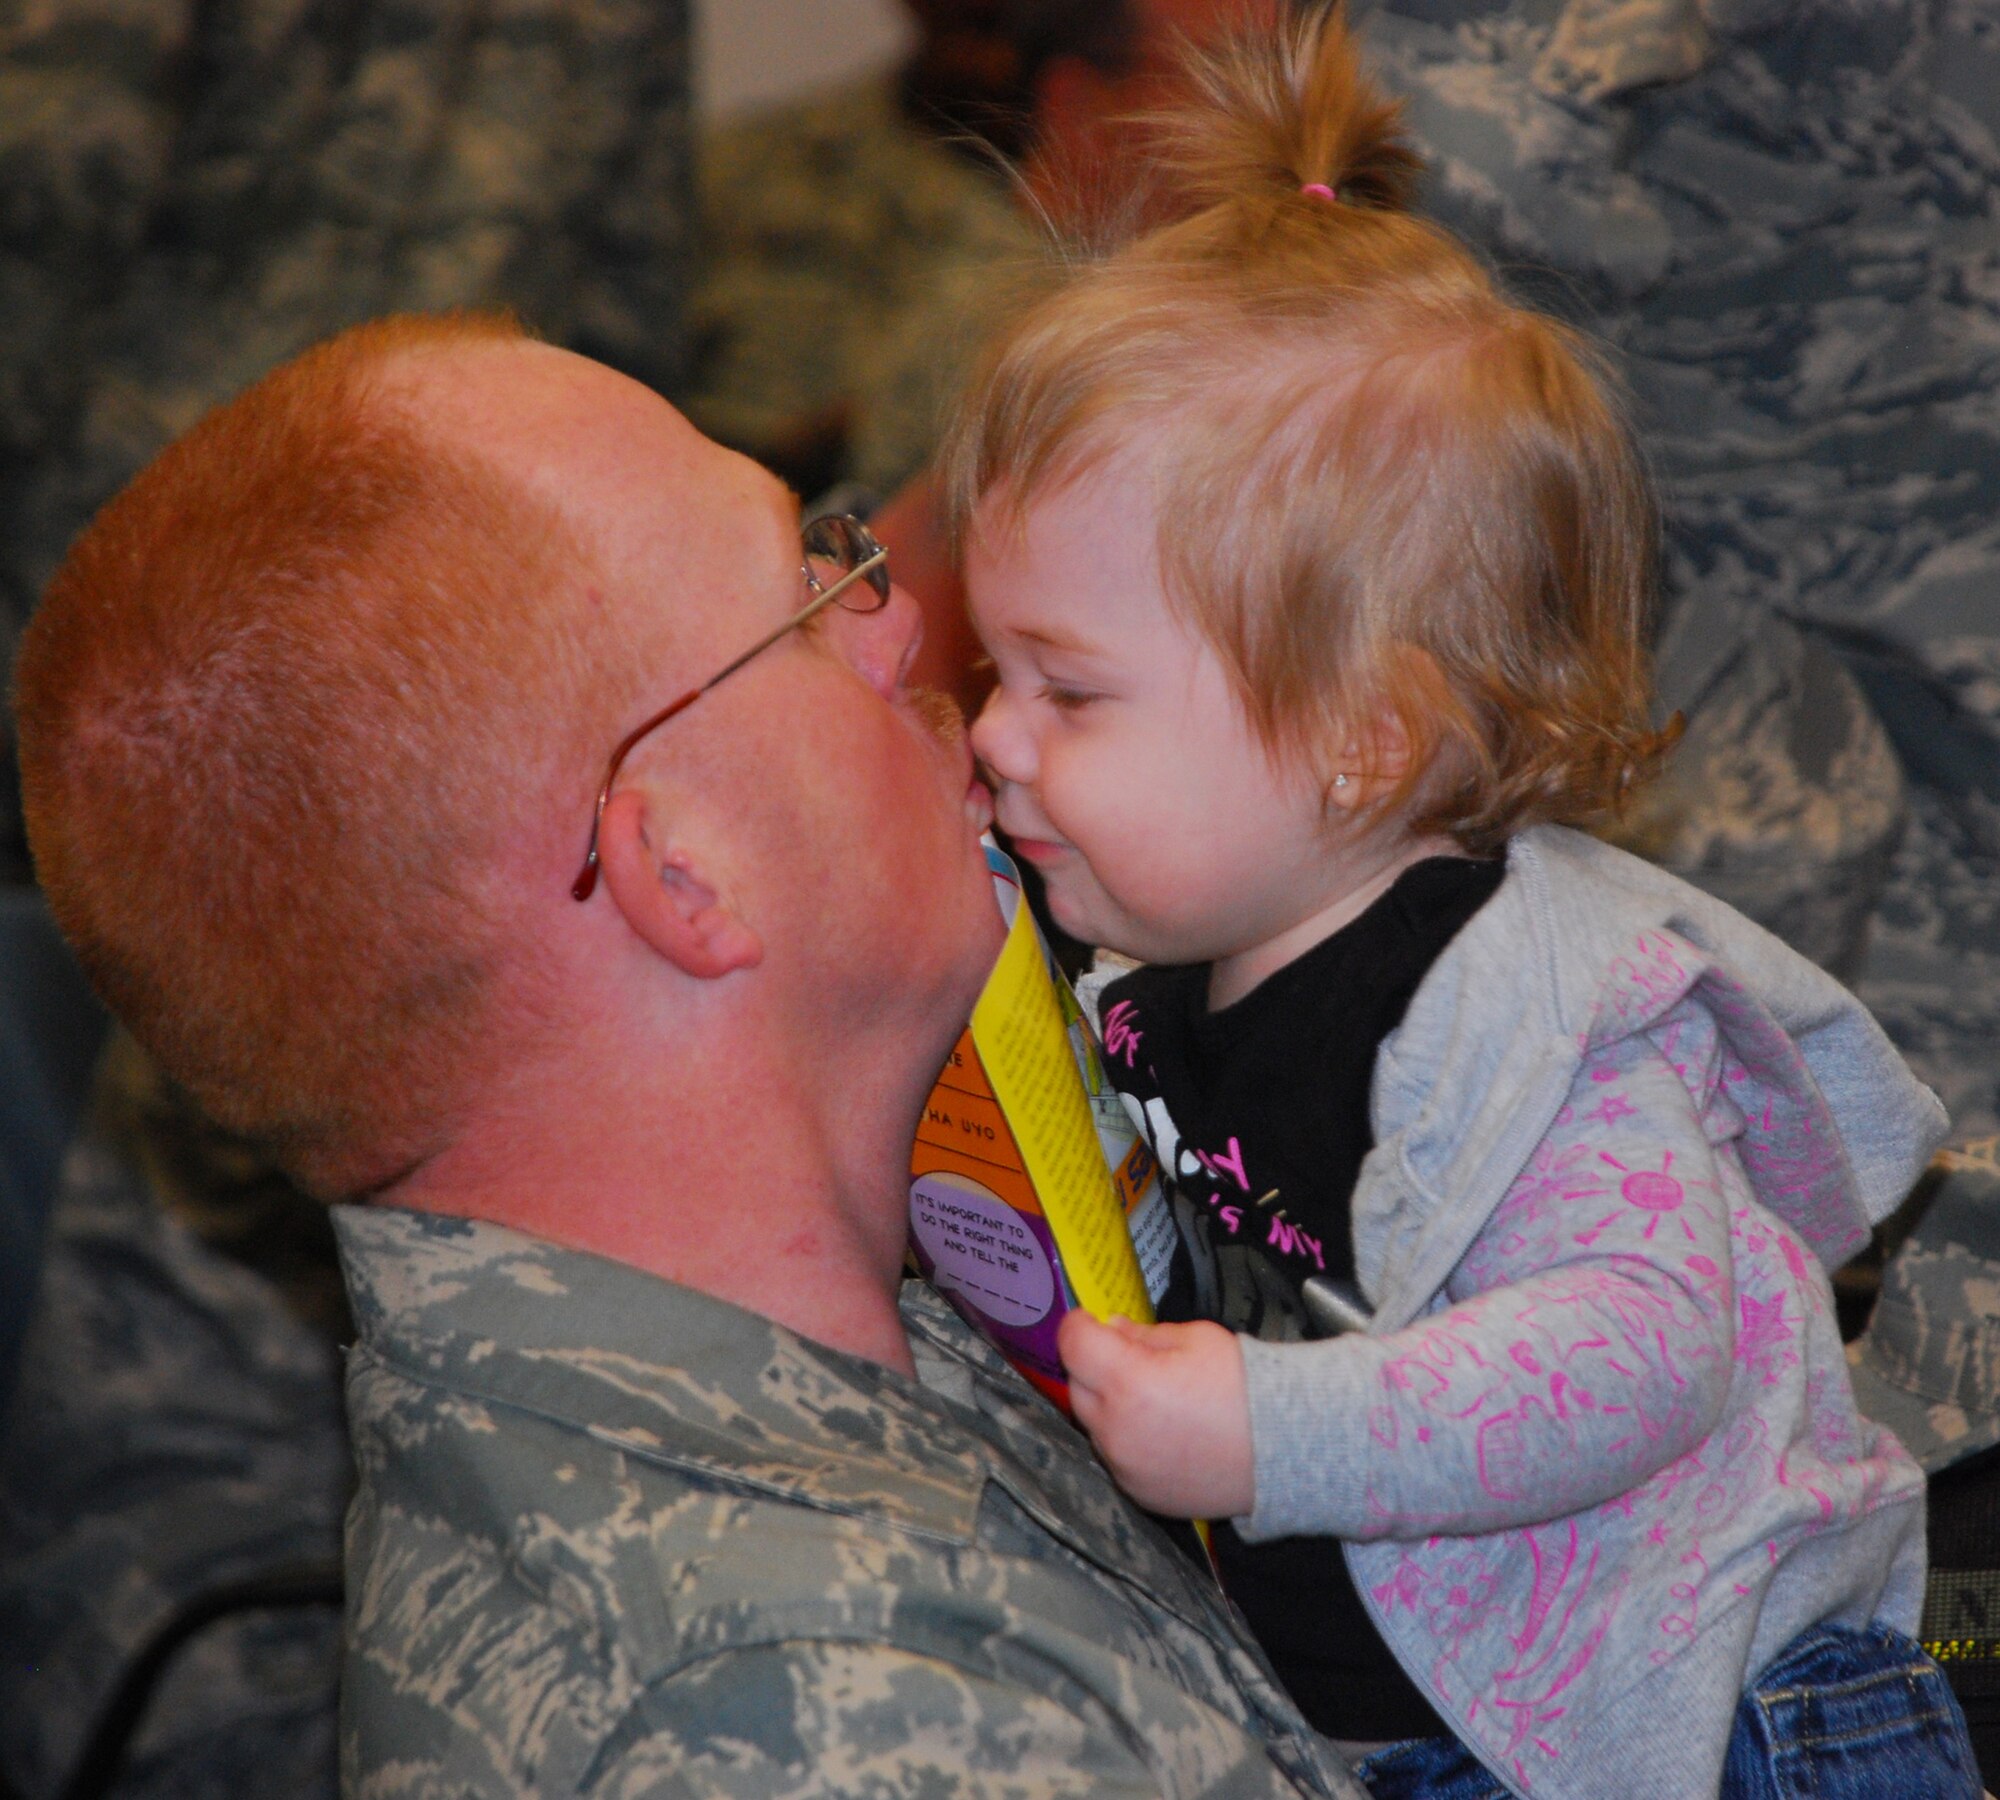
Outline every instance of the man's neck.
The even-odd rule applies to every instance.
[[[684,1079],[644,1092],[638,1083],[596,1087],[584,1082],[564,1100],[536,1085],[467,1125],[452,1146],[381,1198],[386,1203],[485,1220],[621,1262],[756,1312],[817,1342],[911,1373],[910,1354],[898,1311],[909,1132],[892,1120],[828,1119],[825,1082],[800,1083],[737,1058],[717,1057],[726,1082],[681,1070]]]

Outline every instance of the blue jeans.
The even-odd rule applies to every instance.
[[[1763,1670],[1739,1704],[1729,1742],[1719,1800],[1980,1800],[1982,1789],[1961,1711],[1942,1671],[1910,1638],[1876,1625],[1858,1630],[1821,1625],[1799,1635]],[[1429,1738],[1394,1745],[1363,1760],[1356,1771],[1375,1800],[1508,1800],[1509,1792],[1455,1739]]]
[[[1941,1669],[1911,1639],[1877,1625],[1858,1630],[1818,1626],[1796,1637],[1759,1676],[1739,1706],[1726,1757],[1722,1794],[1729,1800],[1978,1800],[1983,1791],[1962,1712]]]

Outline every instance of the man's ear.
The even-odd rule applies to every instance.
[[[677,968],[694,979],[711,980],[762,962],[762,938],[719,897],[705,875],[699,858],[684,846],[672,845],[648,816],[650,800],[642,790],[627,787],[613,794],[606,807],[599,835],[599,856],[604,886],[634,932]]]

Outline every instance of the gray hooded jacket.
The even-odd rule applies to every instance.
[[[1256,1509],[1238,1524],[1247,1538],[1334,1534],[1387,1642],[1463,1739],[1518,1793],[1567,1800],[1715,1793],[1736,1701],[1750,1677],[1799,1631],[1820,1620],[1914,1628],[1923,1580],[1922,1476],[1892,1436],[1856,1414],[1826,1278],[1906,1192],[1945,1130],[1944,1114],[1863,1008],[1831,978],[1724,904],[1634,858],[1565,829],[1535,828],[1512,841],[1504,884],[1437,961],[1377,1059],[1371,1099],[1375,1140],[1352,1199],[1357,1277],[1374,1317],[1366,1331],[1299,1345],[1244,1340],[1256,1458]]]

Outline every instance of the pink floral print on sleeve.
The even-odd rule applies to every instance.
[[[1706,1014],[1690,1006],[1586,1059],[1559,1125],[1540,1145],[1447,1285],[1447,1305],[1385,1338],[1341,1340],[1343,1352],[1372,1363],[1362,1516],[1325,1527],[1352,1538],[1477,1533],[1554,1519],[1629,1492],[1688,1453],[1716,1427],[1732,1378],[1740,1340],[1767,1346],[1782,1324],[1755,1300],[1746,1316],[1732,1287],[1732,1212],[1747,1193],[1734,1145],[1744,1119],[1729,1097],[1726,1061]]]

